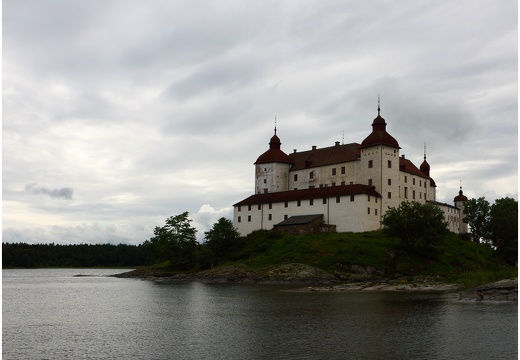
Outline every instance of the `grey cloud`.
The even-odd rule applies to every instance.
[[[30,183],[25,185],[25,190],[31,192],[35,194],[42,194],[47,195],[52,198],[55,198],[68,200],[72,200],[73,189],[68,187],[51,189],[44,186],[40,186],[35,183]]]

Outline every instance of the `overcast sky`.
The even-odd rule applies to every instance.
[[[162,226],[167,217],[188,211],[200,238],[220,216],[232,218],[232,205],[254,193],[254,161],[267,149],[277,116],[277,132],[285,152],[330,146],[336,141],[361,143],[370,132],[373,119],[377,116],[377,98],[381,97],[381,115],[386,119],[388,132],[398,140],[402,153],[419,167],[425,142],[433,179],[437,185],[437,200],[452,204],[461,183],[468,198],[484,197],[489,201],[508,196],[518,198],[518,12],[516,0],[273,1],[259,0],[238,1],[26,0],[3,0],[3,241],[35,243],[141,243],[152,236],[154,226]]]

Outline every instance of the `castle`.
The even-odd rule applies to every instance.
[[[430,166],[426,160],[426,152],[419,168],[399,153],[401,149],[397,140],[387,132],[385,120],[381,117],[379,105],[378,114],[372,124],[372,131],[361,143],[341,144],[337,141],[334,146],[319,149],[314,145],[311,150],[287,154],[281,150],[281,142],[276,133],[276,126],[267,151],[258,157],[255,163],[255,193],[234,205],[234,225],[242,236],[260,229],[275,229],[289,233],[312,233],[325,231],[360,232],[380,229],[382,217],[389,207],[397,207],[404,201],[430,202],[443,210],[450,231],[457,233],[468,232],[468,225],[463,220],[464,203],[468,200],[461,190],[454,200],[454,205],[436,202],[436,183],[430,176]]]

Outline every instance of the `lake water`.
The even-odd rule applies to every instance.
[[[32,270],[2,270],[2,359],[372,359],[518,359],[518,324],[516,303],[478,303],[457,301],[457,294],[409,293],[338,293],[294,292],[287,286],[185,283],[181,284],[164,284],[140,280],[105,277],[125,270],[87,269],[36,269]],[[73,277],[77,274],[96,276],[90,277]]]

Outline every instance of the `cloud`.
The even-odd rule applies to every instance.
[[[72,200],[73,189],[68,187],[60,188],[50,189],[44,186],[40,186],[35,183],[25,184],[25,190],[33,193],[34,194],[43,194],[47,195],[52,198],[55,198],[68,200]]]
[[[371,132],[371,124],[377,113],[377,95],[381,96],[381,113],[406,157],[418,165],[422,162],[424,142],[440,198],[456,196],[461,179],[468,194],[516,194],[518,161],[518,41],[517,4],[513,1],[474,0],[422,2],[410,0],[396,5],[383,0],[366,2],[338,1],[250,1],[239,4],[224,0],[214,4],[196,1],[141,2],[123,1],[8,0],[3,2],[3,121],[2,125],[3,189],[4,227],[29,240],[32,235],[54,241],[62,236],[72,241],[115,241],[142,242],[169,216],[188,211],[201,237],[220,216],[231,217],[231,205],[254,192],[254,160],[268,148],[275,117],[284,152],[334,145],[334,141],[360,142]],[[144,230],[137,230],[125,222],[130,218]],[[75,194],[71,187],[55,187],[51,184],[74,184]]]

